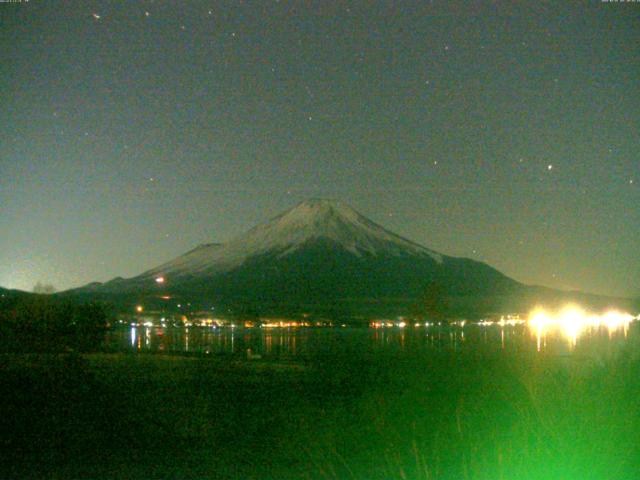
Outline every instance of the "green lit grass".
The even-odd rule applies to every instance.
[[[637,479],[640,466],[640,355],[628,349],[601,361],[583,357],[479,350],[468,352],[443,351],[414,357],[380,353],[369,357],[343,355],[309,358],[300,363],[248,362],[234,360],[154,355],[5,355],[0,357],[2,456],[2,478],[244,478],[267,479],[298,478],[359,479]]]

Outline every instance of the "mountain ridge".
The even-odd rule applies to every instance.
[[[520,309],[547,297],[563,297],[538,287],[528,287],[483,262],[444,255],[397,235],[365,217],[344,203],[325,199],[308,199],[227,242],[202,244],[182,255],[129,279],[117,278],[103,284],[92,284],[73,290],[76,293],[111,297],[128,304],[151,298],[177,298],[206,307],[224,305],[231,309],[273,314],[315,311],[373,315],[380,313],[403,314],[429,307],[447,311],[452,315],[468,315]]]
[[[225,243],[204,244],[168,262],[144,272],[141,276],[148,276],[198,271],[212,273],[219,273],[239,266],[249,257],[279,250],[279,255],[285,256],[310,239],[327,237],[356,255],[382,251],[398,254],[405,248],[417,253],[429,255],[437,261],[441,261],[441,255],[395,234],[368,219],[342,203],[325,199],[313,199],[304,201],[266,222],[252,228],[243,234]]]

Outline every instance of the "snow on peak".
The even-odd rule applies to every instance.
[[[275,218],[274,220],[284,217],[294,217],[303,221],[305,220],[310,221],[333,216],[341,216],[352,220],[353,222],[362,216],[349,206],[338,201],[328,199],[316,198],[303,201],[294,207]]]
[[[429,256],[440,264],[443,260],[441,255],[392,233],[364,217],[347,205],[337,201],[322,199],[309,199],[263,224],[257,226],[240,236],[224,244],[214,244],[201,246],[176,259],[146,273],[145,276],[172,272],[190,274],[219,272],[228,270],[240,265],[249,258],[268,253],[284,256],[294,252],[312,240],[327,240],[359,257],[365,254],[399,256],[408,255]]]
[[[356,222],[363,217],[346,204],[337,201],[326,199],[308,199],[268,221],[267,224],[271,224],[276,225],[280,228],[291,226],[296,226],[300,227],[313,226],[320,227],[324,224],[330,223],[337,218],[341,218],[345,221],[350,222]],[[253,228],[256,229],[264,225]]]

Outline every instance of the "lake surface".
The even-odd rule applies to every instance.
[[[569,336],[565,333],[554,331],[539,333],[524,324],[509,326],[468,324],[463,327],[435,326],[428,327],[382,328],[352,327],[300,328],[164,327],[146,327],[142,326],[118,327],[108,332],[106,340],[106,348],[111,351],[126,351],[180,353],[211,355],[246,355],[247,350],[264,358],[283,358],[292,359],[339,353],[351,353],[359,355],[374,354],[378,352],[387,354],[410,355],[441,351],[461,351],[480,348],[484,350],[504,350],[508,352],[535,352],[572,355],[591,355],[599,358],[615,352],[623,345],[632,345],[640,347],[640,324],[635,321],[623,327],[612,329],[602,328],[590,329]]]
[[[0,365],[0,410],[9,413],[0,419],[7,467],[3,472],[0,454],[0,478],[197,478],[273,480],[332,479],[377,480],[400,479],[637,480],[640,469],[640,322],[601,321],[598,327],[582,327],[570,316],[553,326],[551,317],[535,324],[394,327],[270,328],[120,326],[107,332],[106,350],[133,354],[42,355],[6,355]],[[248,348],[264,361],[246,361]]]

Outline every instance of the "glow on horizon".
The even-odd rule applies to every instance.
[[[536,308],[529,315],[527,323],[530,330],[537,337],[537,349],[540,350],[542,340],[549,332],[560,332],[568,341],[572,348],[576,345],[578,337],[588,331],[606,328],[610,336],[621,328],[626,337],[629,324],[638,318],[628,313],[615,310],[610,310],[602,314],[591,313],[576,305],[567,305],[559,311],[550,313],[542,308]]]

